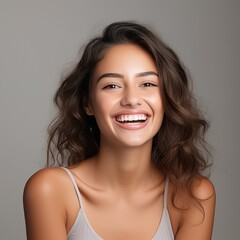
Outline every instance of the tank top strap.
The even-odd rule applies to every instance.
[[[72,182],[76,193],[81,207],[82,209],[82,204],[81,195],[78,187],[74,177],[70,170],[64,167],[60,167],[63,169],[64,169],[69,176]]]
[[[168,193],[169,181],[168,177],[166,177],[164,189],[164,206],[163,204],[164,209],[167,209]]]

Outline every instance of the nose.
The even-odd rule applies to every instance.
[[[141,95],[140,95],[138,90],[134,88],[127,88],[129,89],[125,89],[125,90],[122,97],[121,101],[121,105],[124,106],[134,107],[138,105],[141,105],[142,104],[142,100]]]

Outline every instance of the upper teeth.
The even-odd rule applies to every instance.
[[[144,114],[137,114],[133,115],[121,115],[116,118],[116,120],[121,122],[128,121],[135,121],[144,120],[144,122],[147,118],[148,117]]]

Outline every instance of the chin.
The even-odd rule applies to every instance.
[[[129,138],[125,141],[121,141],[120,140],[119,145],[127,147],[134,148],[143,147],[151,144],[152,142],[152,137],[149,141],[149,139],[144,141],[145,140],[141,138],[140,140],[140,138],[136,139],[131,139]]]

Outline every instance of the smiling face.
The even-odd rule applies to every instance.
[[[113,46],[106,50],[104,57],[97,65],[92,78],[90,97],[86,111],[88,115],[94,115],[100,130],[101,140],[100,145],[107,144],[119,146],[119,145],[132,147],[141,146],[147,143],[151,143],[154,136],[158,131],[162,122],[164,113],[160,93],[158,72],[154,62],[149,54],[137,45],[131,44],[121,44]]]

